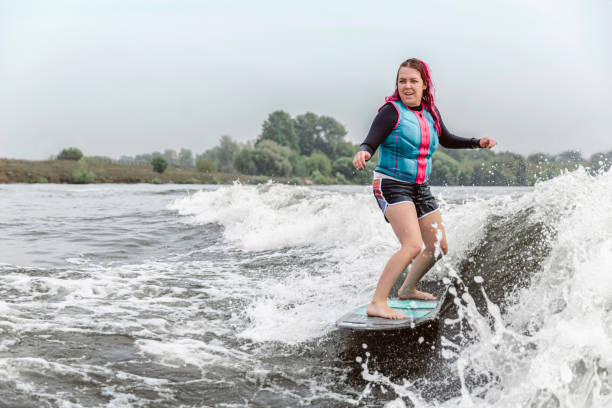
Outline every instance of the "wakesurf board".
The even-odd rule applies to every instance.
[[[366,314],[366,305],[361,306],[344,315],[336,322],[336,326],[343,329],[356,330],[392,330],[408,328],[414,328],[436,319],[442,307],[448,291],[448,287],[445,287],[443,294],[435,301],[388,299],[387,304],[392,308],[400,312],[407,317],[404,319],[389,319],[378,317],[371,317]]]

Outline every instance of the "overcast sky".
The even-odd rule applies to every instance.
[[[219,136],[226,134],[239,141],[256,139],[268,114],[281,108],[294,116],[307,112],[332,116],[346,127],[349,141],[361,143],[383,98],[392,92],[398,64],[410,57],[419,57],[430,64],[437,91],[438,106],[448,128],[462,137],[493,137],[499,141],[498,151],[558,153],[570,149],[580,150],[586,157],[595,152],[612,150],[610,123],[612,116],[612,27],[612,0],[418,1],[303,1],[71,0],[0,0],[0,157],[46,159],[65,147],[76,146],[87,155],[120,156],[183,148],[199,153],[218,144]]]

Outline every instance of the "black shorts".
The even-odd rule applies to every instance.
[[[418,219],[430,214],[437,210],[438,206],[433,196],[427,183],[419,184],[398,181],[386,178],[374,178],[373,183],[373,192],[384,215],[388,206],[404,202],[411,202],[415,206]],[[384,219],[389,222],[387,218]]]

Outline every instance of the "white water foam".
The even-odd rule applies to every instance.
[[[253,251],[254,258],[260,250],[271,251],[287,259],[295,249],[296,257],[308,250],[323,254],[325,260],[310,266],[287,265],[268,278],[256,278],[250,284],[250,305],[245,311],[245,318],[251,323],[238,336],[258,341],[277,341],[293,344],[322,336],[334,329],[335,320],[348,310],[369,301],[381,271],[388,258],[399,248],[399,244],[389,225],[385,222],[369,187],[364,187],[362,192],[346,194],[271,183],[259,187],[237,184],[214,191],[202,191],[174,202],[169,207],[185,217],[184,222],[195,224],[216,223],[222,225],[225,241],[245,251]],[[458,258],[482,235],[487,217],[491,210],[491,200],[474,199],[464,204],[448,204],[443,197],[438,197],[450,246],[447,262]],[[448,273],[443,261],[428,274],[426,279],[440,279]],[[493,207],[504,208],[514,202],[511,195],[495,198]],[[270,251],[264,255],[269,258]]]
[[[185,221],[198,224],[217,223],[224,227],[224,236],[226,240],[245,250],[256,251],[308,245],[334,246],[340,243],[357,241],[367,235],[370,224],[363,225],[362,221],[371,219],[378,210],[372,199],[365,203],[365,194],[354,194],[348,195],[270,183],[256,187],[236,183],[232,186],[221,188],[215,191],[202,191],[176,201],[168,207],[176,210],[182,215],[192,216]]]

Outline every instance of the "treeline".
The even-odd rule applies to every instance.
[[[519,154],[507,152],[497,153],[489,149],[459,150],[440,148],[433,156],[433,168],[430,180],[431,185],[469,185],[492,186],[531,186],[537,182],[555,177],[565,171],[572,171],[581,166],[594,173],[609,170],[612,164],[612,150],[606,153],[595,153],[588,159],[583,158],[579,151],[566,151],[556,155],[541,153],[532,154],[525,157]]]
[[[277,111],[270,114],[263,124],[261,133],[255,141],[243,142],[234,141],[230,136],[225,135],[220,138],[219,145],[200,154],[194,156],[190,150],[182,148],[179,153],[170,149],[160,152],[138,155],[134,157],[122,156],[118,162],[150,164],[153,158],[162,157],[172,166],[193,166],[203,172],[235,173],[273,177],[289,177],[294,183],[337,184],[367,183],[372,172],[357,172],[352,166],[352,157],[359,146],[345,140],[347,132],[344,126],[329,116],[320,116],[310,112],[292,118],[289,114],[283,111]]]
[[[192,150],[183,148],[178,152],[173,149],[165,149],[163,153],[157,151],[150,153],[137,155],[133,157],[122,155],[117,162],[131,164],[140,164],[147,165],[151,164],[154,158],[159,157],[163,158],[169,165],[177,167],[194,167],[194,156]]]
[[[261,133],[255,142],[239,144],[233,141],[229,136],[222,136],[219,146],[205,152],[200,156],[200,160],[207,160],[220,172],[238,172],[243,174],[285,177],[292,177],[296,180],[310,180],[317,184],[367,183],[370,175],[355,171],[352,165],[352,158],[358,147],[344,139],[347,133],[346,128],[333,118],[326,116],[319,116],[310,112],[292,118],[289,114],[283,111],[277,111],[270,114],[263,124]]]
[[[194,167],[201,173],[243,174],[255,176],[290,178],[295,184],[365,184],[369,182],[378,157],[376,152],[363,171],[356,171],[352,165],[352,159],[359,146],[345,140],[346,128],[330,116],[320,116],[310,112],[292,118],[288,113],[280,110],[271,113],[263,123],[261,132],[255,141],[238,142],[226,135],[220,138],[218,146],[195,155],[188,149],[182,149],[178,152],[172,149],[129,157],[121,156],[118,162],[123,163],[149,165],[157,158],[162,158],[170,166],[187,168]],[[440,147],[433,157],[433,170],[429,180],[431,185],[471,185],[508,186],[533,185],[537,181],[552,178],[567,170],[573,170],[582,166],[594,172],[609,169],[612,162],[612,151],[605,153],[597,153],[586,159],[577,151],[568,151],[555,155],[537,153],[525,157],[519,154],[507,152],[498,153],[490,149],[452,150]],[[112,159],[101,157],[93,157],[100,161]]]

